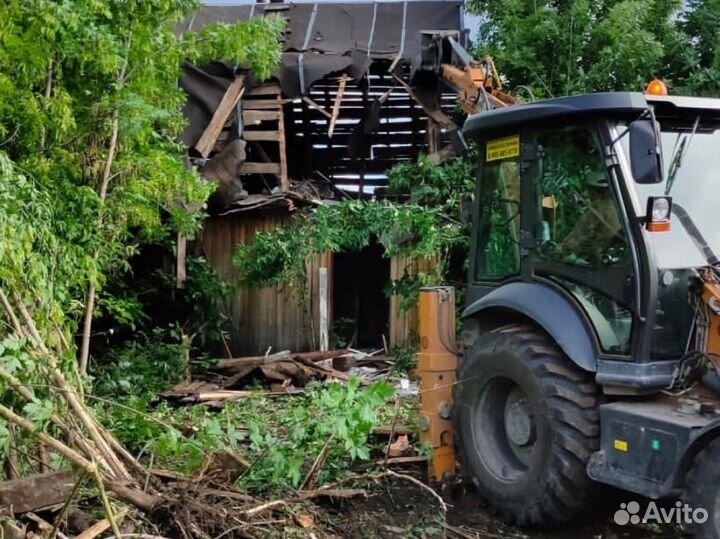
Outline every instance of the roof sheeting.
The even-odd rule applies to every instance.
[[[306,93],[312,83],[329,74],[344,71],[355,77],[364,73],[371,59],[391,59],[400,58],[408,62],[419,52],[419,35],[422,30],[458,30],[463,28],[462,1],[406,1],[400,2],[350,3],[254,4],[219,6],[204,6],[189,20],[177,29],[181,32],[191,29],[196,30],[213,23],[235,23],[276,13],[287,19],[287,33],[282,64],[276,75],[280,81],[286,96],[293,97]]]

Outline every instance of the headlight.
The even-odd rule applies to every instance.
[[[647,202],[646,219],[646,227],[649,231],[656,232],[666,231],[670,230],[670,224],[672,208],[672,198],[663,196],[661,197],[649,197]]]
[[[671,207],[670,202],[667,198],[658,197],[654,199],[652,209],[652,220],[655,221],[669,220]]]

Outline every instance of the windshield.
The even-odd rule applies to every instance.
[[[706,125],[701,120],[694,131],[696,117],[681,121],[675,120],[661,122],[661,141],[665,171],[664,183],[647,185],[635,184],[642,207],[649,196],[661,196],[666,194],[667,187],[666,183],[673,160],[681,150],[682,156],[680,167],[676,170],[669,194],[673,199],[673,210],[685,210],[713,252],[720,255],[720,125]],[[677,213],[673,211],[672,231],[650,234],[659,268],[671,269],[703,266],[707,264],[706,259],[679,219]],[[628,156],[626,139],[623,143]]]

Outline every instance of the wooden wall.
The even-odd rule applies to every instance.
[[[268,288],[236,291],[233,296],[227,299],[227,314],[230,320],[230,345],[233,355],[248,355],[263,354],[271,345],[274,352],[287,349],[294,351],[314,350],[318,348],[319,294],[319,267],[328,267],[329,319],[332,324],[332,304],[333,278],[332,255],[328,253],[314,258],[307,264],[306,305],[299,305],[298,296],[286,287],[276,286]],[[237,272],[231,263],[237,245],[251,243],[257,232],[270,230],[283,224],[288,218],[282,215],[264,214],[215,217],[206,220],[200,242],[203,252],[212,266],[224,280],[233,283],[237,281]],[[402,312],[399,308],[400,299],[394,296],[390,298],[389,315],[390,326],[388,340],[390,346],[403,345],[417,333],[417,308]],[[400,279],[406,270],[411,275],[434,270],[436,259],[415,259],[396,257],[391,260],[389,279]]]
[[[413,339],[417,336],[418,324],[418,311],[417,306],[405,311],[400,309],[401,298],[397,296],[390,296],[390,330],[389,343],[391,347],[411,344]],[[390,279],[395,280],[401,279],[406,271],[409,276],[414,276],[420,273],[430,273],[435,269],[437,262],[436,258],[418,259],[403,257],[395,257],[391,259],[390,272]]]
[[[315,258],[308,263],[307,301],[305,305],[300,305],[297,296],[288,287],[276,286],[262,289],[238,290],[227,302],[227,314],[230,320],[230,347],[234,355],[246,355],[263,354],[271,345],[274,352],[282,350],[303,351],[317,348],[318,318],[318,269],[323,266],[330,268],[333,258],[327,254]],[[201,238],[202,250],[212,266],[224,280],[235,284],[238,273],[231,262],[237,245],[251,243],[257,232],[271,230],[285,222],[286,217],[282,215],[263,214],[253,215],[246,214],[236,216],[216,217],[206,220]]]

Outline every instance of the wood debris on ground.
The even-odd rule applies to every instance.
[[[64,537],[70,534],[88,539],[110,533],[115,537],[134,536],[134,529],[153,530],[153,535],[189,539],[225,536],[230,538],[252,536],[247,530],[261,526],[272,515],[278,516],[289,507],[322,499],[340,500],[366,496],[365,489],[346,483],[315,486],[313,480],[287,498],[271,500],[259,498],[236,487],[238,480],[253,465],[230,453],[209,454],[200,472],[191,477],[152,469],[152,459],[148,465],[134,456],[101,424],[85,401],[83,392],[74,385],[74,379],[59,368],[65,349],[52,350],[40,335],[31,313],[16,294],[6,294],[0,287],[0,304],[13,324],[14,334],[30,343],[30,352],[46,372],[49,383],[58,388],[57,397],[71,414],[54,413],[48,419],[50,427],[44,429],[24,415],[25,408],[0,405],[0,417],[17,431],[32,437],[49,452],[61,457],[72,467],[72,471],[19,479],[0,486],[1,514],[10,521],[0,530],[8,537]],[[239,389],[252,372],[281,387],[259,393],[266,395],[286,395],[301,390],[301,383],[311,380],[346,380],[355,375],[353,371],[386,361],[351,350],[338,350],[331,352],[294,353],[284,352],[257,357],[225,359],[214,368],[220,376],[217,382],[191,382],[166,393],[164,397],[182,403],[220,403],[256,395],[257,390]],[[26,385],[0,365],[0,379],[19,402],[36,402],[33,387]],[[77,506],[89,493],[100,501],[104,517],[92,519],[76,518]],[[388,471],[360,475],[355,479],[373,482],[386,477],[401,478],[418,486],[423,484],[416,479]],[[346,373],[333,367],[333,359],[354,354],[355,365]],[[367,383],[373,374],[362,370],[360,375]],[[74,529],[69,522],[83,522]],[[130,532],[122,532],[127,521]]]
[[[195,380],[179,384],[158,396],[164,400],[178,406],[194,404],[202,404],[210,406],[222,406],[225,402],[241,400],[253,397],[281,397],[301,394],[309,381],[346,381],[355,375],[364,386],[377,378],[386,376],[393,366],[393,360],[385,356],[378,356],[379,351],[367,353],[351,349],[341,349],[325,352],[320,351],[293,353],[288,350],[260,356],[247,356],[219,360],[211,369],[213,374],[209,380]],[[264,382],[268,389],[245,389],[254,381]]]

